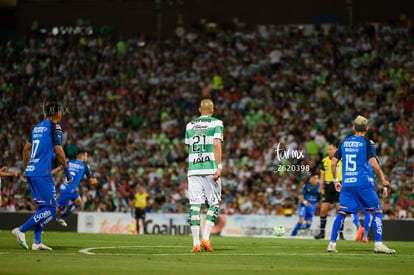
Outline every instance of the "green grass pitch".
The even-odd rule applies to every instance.
[[[190,253],[192,242],[192,236],[87,234],[44,231],[43,242],[52,247],[54,251],[38,251],[24,250],[19,246],[10,231],[2,230],[0,234],[0,274],[109,274],[113,275],[126,274],[284,274],[411,274],[414,267],[414,242],[397,242],[385,241],[386,245],[398,251],[395,255],[374,254],[373,243],[357,243],[353,241],[338,241],[337,246],[339,253],[332,254],[326,251],[328,240],[274,238],[222,237],[214,236],[210,239],[215,252]],[[32,243],[33,233],[29,232],[25,235],[30,247]]]

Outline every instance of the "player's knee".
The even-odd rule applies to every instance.
[[[382,210],[379,210],[377,211],[372,214],[374,218],[377,217],[382,219],[383,215],[383,214]]]
[[[329,207],[330,204],[325,202],[324,201],[321,205],[321,214],[325,214],[326,215],[328,213]]]
[[[195,205],[191,205],[190,207],[189,222],[190,226],[199,226],[200,224],[200,216],[201,204],[197,204]]]
[[[339,216],[344,219],[346,218],[347,214],[345,211],[339,210],[338,212],[338,216]]]

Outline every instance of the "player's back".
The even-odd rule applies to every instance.
[[[29,159],[27,167],[25,171],[25,176],[47,176],[51,175],[51,170],[52,162],[54,155],[54,140],[53,136],[56,131],[61,134],[61,130],[60,125],[55,123],[50,120],[43,120],[34,127],[31,134],[30,141],[32,145]]]
[[[369,162],[369,156],[372,155],[368,139],[362,136],[351,136],[346,138],[341,145],[341,149],[343,166],[343,175],[342,173],[344,187],[351,186],[362,186],[368,184],[371,174]]]
[[[70,189],[76,189],[83,178],[86,170],[86,166],[85,163],[80,160],[79,160],[73,159],[75,160],[70,160],[68,163],[68,168],[73,178],[72,182],[68,185],[72,188]]]
[[[214,156],[214,139],[218,139],[223,140],[223,122],[220,120],[213,117],[205,116],[201,116],[201,117],[194,119],[187,124],[185,136],[185,144],[189,145],[189,164],[188,175],[199,175],[214,174],[215,165]]]

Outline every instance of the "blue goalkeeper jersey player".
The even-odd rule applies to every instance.
[[[298,209],[298,214],[299,218],[297,223],[291,233],[291,236],[296,236],[299,230],[307,229],[311,227],[315,211],[320,195],[320,191],[319,176],[317,173],[313,173],[310,177],[308,182],[306,182],[299,196],[300,203]]]
[[[52,249],[42,243],[42,233],[46,224],[56,217],[56,192],[54,183],[52,177],[52,162],[55,156],[62,165],[66,175],[66,179],[69,183],[72,179],[67,166],[66,157],[62,145],[62,130],[59,124],[63,116],[65,109],[63,105],[58,103],[52,103],[48,104],[44,104],[44,113],[45,119],[34,126],[30,137],[26,143],[23,150],[23,163],[25,171],[24,175],[30,189],[33,202],[38,206],[35,212],[22,226],[13,229],[12,233],[16,236],[18,242],[24,249],[29,249],[26,241],[25,234],[29,229],[34,228],[34,241],[32,246],[32,250],[50,250]]]
[[[67,165],[69,172],[73,178],[72,183],[67,183],[65,179],[61,184],[59,190],[59,197],[57,203],[58,204],[57,215],[56,221],[63,226],[67,227],[66,218],[67,216],[76,210],[76,208],[80,207],[82,202],[81,198],[78,192],[78,188],[85,175],[89,180],[89,184],[96,184],[97,182],[96,178],[93,177],[91,170],[88,164],[86,163],[88,158],[88,151],[83,149],[79,149],[76,155],[76,159],[69,161]],[[57,172],[63,168],[61,166],[53,169],[53,174],[57,173]],[[73,203],[69,204],[70,200]]]

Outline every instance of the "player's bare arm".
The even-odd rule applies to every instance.
[[[30,156],[30,155],[32,144],[29,142],[27,140],[24,146],[23,153],[23,171],[25,171],[28,164],[28,163]],[[24,182],[26,182],[26,178],[24,175],[22,178]]]
[[[63,167],[61,166],[59,166],[55,168],[52,170],[52,175],[55,175],[62,170],[63,170]]]
[[[336,171],[336,167],[339,160],[335,157],[332,157],[331,166],[332,175],[334,179],[335,188],[337,192],[340,192],[341,187],[341,183],[338,181]]]
[[[29,159],[30,157],[30,153],[32,145],[30,142],[26,142],[23,150],[23,171],[25,170],[28,164]]]
[[[57,158],[63,169],[67,170],[67,162],[65,154],[62,146],[60,145],[55,145],[54,148],[56,155]],[[67,176],[66,174],[67,179],[67,183],[70,183],[72,180],[72,178]]]
[[[325,181],[325,174],[321,172],[320,175],[320,192],[323,196],[325,193],[324,185]]]
[[[299,201],[301,202],[306,206],[310,206],[311,204],[305,200],[303,193],[302,195],[301,193],[298,197]]]
[[[379,165],[378,162],[375,157],[373,157],[369,159],[369,162],[373,169],[376,175],[384,187],[383,190],[383,196],[384,198],[388,197],[390,184],[388,180],[386,180],[382,170]]]
[[[6,166],[4,166],[0,168],[0,176],[17,176],[18,174],[19,173],[15,170],[16,171],[7,171],[8,167]]]
[[[216,181],[220,178],[222,170],[222,151],[221,140],[219,139],[214,139],[214,155],[218,168],[217,168],[213,177],[214,180]]]

